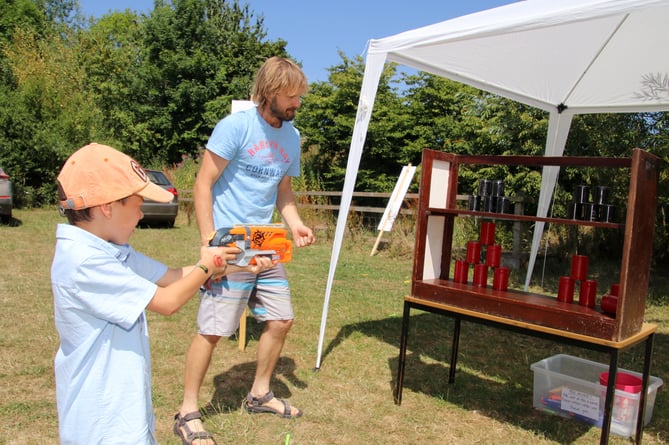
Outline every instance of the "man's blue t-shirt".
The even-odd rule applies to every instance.
[[[212,189],[214,227],[219,228],[244,223],[266,224],[272,222],[272,216],[277,197],[277,186],[284,176],[298,176],[300,172],[300,136],[298,130],[289,122],[284,122],[280,128],[274,128],[263,119],[255,107],[228,115],[217,124],[206,146],[213,153],[229,161],[227,166]]]

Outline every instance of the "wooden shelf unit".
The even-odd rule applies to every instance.
[[[639,332],[642,327],[649,279],[657,199],[657,174],[659,159],[640,149],[634,149],[630,158],[515,156],[482,156],[460,155],[424,149],[423,156],[411,298],[441,303],[483,313],[611,341],[621,341]],[[559,302],[555,297],[513,290],[499,291],[491,288],[458,283],[449,278],[453,247],[452,243],[455,218],[472,216],[491,220],[498,219],[556,224],[575,224],[600,228],[623,230],[624,234],[619,281],[620,286],[616,317],[577,304]],[[630,176],[625,219],[619,224],[519,215],[477,212],[457,208],[456,202],[460,165],[503,165],[612,168]]]

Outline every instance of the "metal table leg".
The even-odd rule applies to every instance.
[[[452,344],[451,359],[450,363],[449,376],[449,384],[454,383],[456,369],[459,344],[461,321],[459,318],[454,318],[454,326]]]
[[[406,356],[406,352],[407,346],[411,304],[405,301],[404,306],[402,325],[400,344],[400,348],[398,366],[397,379],[395,393],[395,404],[401,405],[403,384]]]
[[[642,391],[639,400],[639,406],[636,429],[635,442],[637,445],[641,444],[645,422],[645,413],[646,403],[650,373],[652,355],[654,344],[654,333],[649,335],[645,343],[645,349],[644,364],[642,382]]]
[[[604,407],[604,415],[602,425],[602,432],[600,438],[600,444],[604,445],[608,443],[613,405],[615,393],[615,384],[617,375],[619,354],[617,349],[611,349],[610,354],[609,372],[607,389]]]

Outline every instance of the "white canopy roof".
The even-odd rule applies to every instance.
[[[549,112],[549,126],[545,151],[547,155],[562,155],[573,114],[587,113],[669,111],[669,0],[527,0],[442,22],[369,42],[365,69],[351,145],[326,290],[317,364],[319,368],[329,298],[361,155],[381,73],[387,60],[455,80]],[[537,214],[546,215],[559,169],[555,167],[545,167]],[[544,224],[536,223],[526,287],[529,283]]]
[[[369,42],[367,67],[379,57],[468,84],[550,112],[562,103],[577,113],[624,112],[666,110],[669,97],[666,84],[669,61],[667,57],[669,4],[666,0],[529,0],[473,14]],[[664,78],[664,96],[645,82],[658,75]]]

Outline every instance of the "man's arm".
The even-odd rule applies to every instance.
[[[205,150],[193,189],[193,195],[196,215],[202,246],[208,245],[208,238],[215,229],[213,219],[213,202],[212,189],[214,184],[218,179],[228,164],[229,161],[213,153],[209,150]]]
[[[277,201],[276,205],[284,220],[291,230],[294,244],[298,247],[302,247],[310,245],[315,242],[315,238],[311,229],[303,224],[298,212],[296,203],[292,189],[291,176],[284,176],[278,186],[277,195]]]

